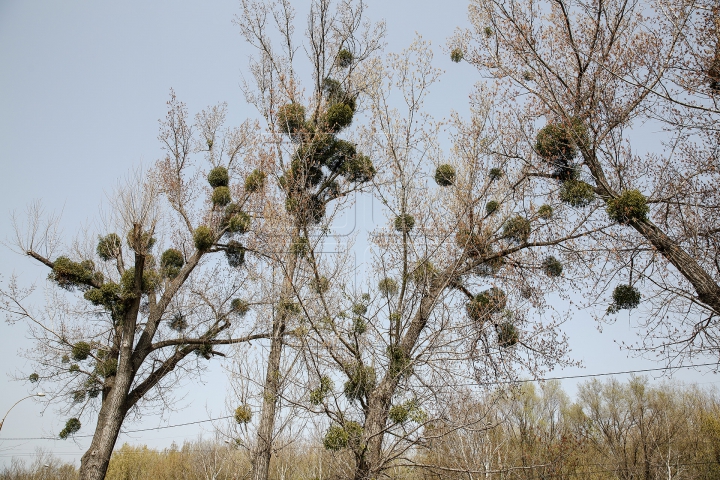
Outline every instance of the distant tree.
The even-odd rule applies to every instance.
[[[41,383],[53,403],[65,404],[73,415],[60,434],[61,439],[71,436],[81,428],[81,420],[98,411],[91,445],[81,459],[80,479],[104,479],[117,437],[128,415],[141,414],[148,404],[172,409],[171,388],[202,369],[202,364],[217,355],[223,356],[222,347],[269,336],[245,318],[253,304],[247,296],[254,290],[244,273],[252,252],[257,213],[262,204],[262,167],[240,159],[253,159],[253,125],[248,122],[238,128],[221,131],[226,116],[223,104],[197,114],[194,127],[188,123],[186,108],[172,94],[166,119],[161,122],[160,139],[166,154],[148,173],[136,172],[117,193],[107,212],[102,234],[96,238],[78,231],[79,242],[64,246],[55,231],[56,221],[45,222],[40,207],[33,206],[26,217],[27,229],[17,223],[17,249],[50,269],[44,310],[32,307],[34,287],[22,288],[14,276],[0,292],[3,308],[11,322],[25,320],[36,345],[26,355],[37,367],[28,380]],[[194,158],[201,153],[206,159],[200,164]]]

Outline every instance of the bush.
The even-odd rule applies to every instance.
[[[103,237],[100,237],[96,249],[98,255],[103,261],[108,261],[117,257],[121,250],[121,240],[119,236],[113,232]]]
[[[594,198],[594,190],[591,185],[583,181],[571,179],[563,182],[559,192],[560,200],[576,208],[581,208],[590,204]]]
[[[617,313],[619,310],[626,309],[630,310],[639,306],[641,299],[641,294],[636,288],[630,285],[621,284],[621,285],[616,286],[612,294],[613,302],[608,309],[608,313]]]
[[[246,250],[243,245],[239,242],[232,240],[227,243],[224,249],[226,257],[229,265],[234,268],[239,268],[244,264],[245,260],[245,252]]]
[[[447,164],[443,164],[437,167],[434,178],[438,185],[444,187],[453,185],[456,177],[456,173],[455,168],[451,165]]]
[[[196,228],[193,235],[195,247],[202,252],[208,251],[214,243],[214,238],[213,231],[208,227],[203,225]]]
[[[234,413],[234,417],[235,421],[239,424],[246,424],[250,422],[252,418],[252,411],[249,405],[244,404],[237,407]]]
[[[335,103],[328,108],[325,114],[325,121],[329,130],[332,131],[337,131],[349,126],[352,122],[354,113],[352,108],[345,103]]]
[[[160,264],[163,275],[167,278],[174,279],[179,273],[184,264],[184,258],[181,252],[176,249],[170,248],[161,254],[161,260]]]
[[[228,205],[231,201],[231,194],[229,188],[225,186],[215,187],[211,199],[214,206],[224,206]]]
[[[491,168],[489,172],[489,177],[491,181],[495,181],[503,177],[504,173],[500,168],[494,167],[496,168]]]
[[[60,439],[67,439],[71,435],[75,434],[80,430],[81,426],[81,422],[76,418],[70,418],[66,423],[65,427],[61,431],[59,435]]]
[[[172,319],[170,319],[169,324],[170,328],[175,331],[180,332],[184,331],[188,327],[188,323],[184,315],[177,313],[173,315]]]
[[[344,393],[347,399],[352,401],[361,399],[367,395],[367,393],[375,387],[376,377],[375,369],[370,366],[364,366],[358,362],[350,368],[349,378],[344,385]]]
[[[228,232],[240,234],[248,233],[251,225],[251,217],[245,212],[240,211],[230,217],[227,228]]]
[[[608,215],[612,220],[622,224],[626,224],[632,221],[647,221],[647,215],[649,212],[649,208],[646,197],[637,189],[624,191],[619,197],[608,201],[606,209]]]
[[[336,65],[341,68],[348,68],[352,64],[353,58],[353,54],[349,50],[345,49],[341,49],[338,53],[336,59]]]
[[[72,358],[77,361],[81,361],[87,359],[90,354],[92,350],[92,346],[89,343],[82,341],[76,343],[72,346],[71,353]]]
[[[229,184],[229,174],[227,168],[219,166],[212,169],[209,173],[207,178],[210,185],[213,189],[220,187],[227,187]]]
[[[503,237],[518,243],[526,243],[531,233],[531,226],[530,221],[519,215],[507,220],[503,227]]]
[[[492,287],[476,295],[466,306],[468,316],[472,319],[479,322],[483,322],[492,314],[502,311],[505,307],[507,303],[507,296],[504,291],[496,287]]]
[[[464,55],[462,49],[458,48],[454,48],[451,52],[450,57],[452,62],[458,63],[463,59]]]
[[[558,277],[562,274],[563,268],[562,263],[553,256],[548,256],[542,263],[542,267],[545,274],[551,277]]]
[[[515,326],[511,323],[507,322],[502,322],[498,327],[497,333],[498,335],[498,344],[502,347],[507,348],[513,346],[518,343],[519,339],[519,335],[517,330]]]
[[[539,217],[545,219],[549,219],[552,217],[553,213],[553,209],[550,205],[544,204],[539,208],[537,213]]]
[[[245,191],[249,193],[254,193],[263,188],[266,176],[264,172],[256,168],[245,180]]]
[[[409,214],[401,214],[396,217],[394,221],[394,227],[396,231],[404,233],[408,233],[413,229],[415,225],[415,221],[413,216]]]
[[[391,278],[387,277],[381,280],[378,284],[378,290],[383,294],[387,296],[391,297],[397,294],[399,289],[397,282]]]
[[[342,173],[349,182],[360,183],[366,183],[372,180],[377,172],[371,159],[366,155],[359,154],[346,160],[342,166]]]
[[[303,127],[305,123],[305,107],[298,103],[290,103],[279,107],[277,114],[277,124],[280,129],[287,134],[291,135],[295,133]]]
[[[486,205],[486,214],[490,215],[494,213],[498,210],[499,206],[499,202],[498,202],[494,200],[490,200]]]

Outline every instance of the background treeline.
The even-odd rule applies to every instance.
[[[575,401],[571,400],[556,381],[537,385],[527,383],[509,391],[479,395],[459,391],[448,417],[425,424],[425,441],[396,459],[389,476],[400,479],[448,478],[453,479],[541,479],[560,478],[605,479],[693,479],[720,478],[720,397],[716,391],[672,383],[650,384],[646,378],[636,377],[626,382],[593,380],[580,385]],[[250,471],[250,456],[246,450],[220,435],[218,440],[189,442],[160,451],[141,446],[124,445],[113,454],[107,476],[108,480],[163,479],[244,479]],[[323,449],[321,428],[313,438],[291,442],[272,459],[271,479],[324,479],[347,478],[352,461],[347,452],[333,453]],[[45,452],[28,465],[16,459],[0,473],[0,479],[76,479],[76,469],[71,465],[60,463]]]

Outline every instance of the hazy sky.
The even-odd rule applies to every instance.
[[[229,105],[228,124],[233,125],[257,113],[243,101],[239,83],[250,53],[232,20],[239,11],[238,0],[91,1],[0,0],[0,239],[12,243],[11,212],[22,213],[29,203],[40,198],[49,210],[63,211],[63,237],[69,242],[98,216],[99,205],[133,166],[150,165],[159,157],[158,120],[164,116],[170,88],[186,103],[191,115],[209,105],[224,101]],[[468,64],[451,64],[443,45],[456,26],[466,25],[466,1],[368,0],[367,18],[387,21],[388,51],[398,51],[408,46],[418,32],[433,44],[437,66],[447,71],[429,98],[428,109],[437,117],[447,117],[453,109],[465,114],[468,95],[478,75]],[[613,340],[632,338],[627,313],[618,316],[618,322],[600,334],[590,316],[581,312],[566,326],[575,359],[583,361],[586,368],[553,372],[553,376],[658,367],[649,360],[628,359]],[[56,436],[67,417],[50,407],[41,415],[41,406],[28,400],[12,410],[0,434],[0,464],[7,464],[12,456],[27,457],[40,445],[65,460],[77,460],[90,441],[86,438],[73,441],[20,441],[3,439],[23,437]],[[214,360],[200,387],[179,390],[181,411],[161,417],[150,415],[126,425],[126,429],[139,429],[225,416],[226,380],[219,360]],[[31,347],[23,324],[8,325],[2,318],[0,330],[0,416],[17,400],[33,391],[31,385],[10,380],[13,374],[33,371],[18,352]],[[119,441],[162,447],[199,436],[212,437],[212,425],[207,424],[122,435]],[[48,270],[0,245],[0,283],[15,271],[23,284],[44,283]],[[682,369],[674,377],[689,382],[716,382],[716,376]],[[358,211],[355,217],[361,230],[375,228],[366,212]],[[303,27],[307,1],[294,2]],[[79,433],[93,433],[89,421]],[[575,381],[566,381],[564,386],[573,392]]]

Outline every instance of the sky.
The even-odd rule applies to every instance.
[[[12,213],[22,214],[30,203],[40,199],[48,210],[62,212],[63,236],[68,243],[97,217],[100,206],[115,187],[134,167],[149,166],[161,156],[157,121],[164,116],[171,87],[188,107],[191,115],[207,106],[227,101],[230,126],[257,116],[254,108],[244,103],[239,85],[250,53],[232,19],[241,11],[238,0],[158,0],[152,1],[0,0],[0,242],[0,283],[16,272],[24,285],[45,283],[47,270],[12,250]],[[392,0],[367,0],[367,18],[387,21],[387,51],[399,51],[409,45],[418,33],[433,45],[436,66],[446,71],[427,102],[427,109],[438,118],[447,118],[453,110],[466,114],[469,94],[479,75],[467,64],[451,64],[444,44],[457,26],[467,26],[465,1]],[[570,339],[573,358],[583,362],[584,367],[551,372],[552,377],[662,367],[651,359],[629,358],[614,341],[634,337],[626,313],[614,325],[604,326],[601,334],[588,312],[577,312],[564,328]],[[29,458],[39,446],[65,460],[78,462],[90,439],[80,437],[75,441],[10,439],[56,436],[67,418],[51,407],[43,411],[41,405],[27,399],[10,412],[0,434],[0,465],[7,465],[12,457]],[[225,409],[227,378],[219,362],[211,362],[211,368],[202,378],[199,389],[187,385],[179,391],[178,411],[165,416],[149,415],[126,425],[126,430],[147,429],[228,415]],[[10,324],[0,318],[0,416],[17,400],[34,392],[31,385],[11,380],[14,374],[33,371],[19,353],[32,347],[22,323]],[[126,442],[160,448],[200,437],[213,438],[211,422],[121,435],[117,447]],[[719,379],[708,371],[678,370],[673,379],[711,386]],[[361,235],[376,227],[365,203],[361,202],[351,214]],[[305,17],[307,2],[294,2],[300,20]],[[562,385],[572,393],[578,380],[565,380]],[[89,424],[81,433],[91,433]]]

